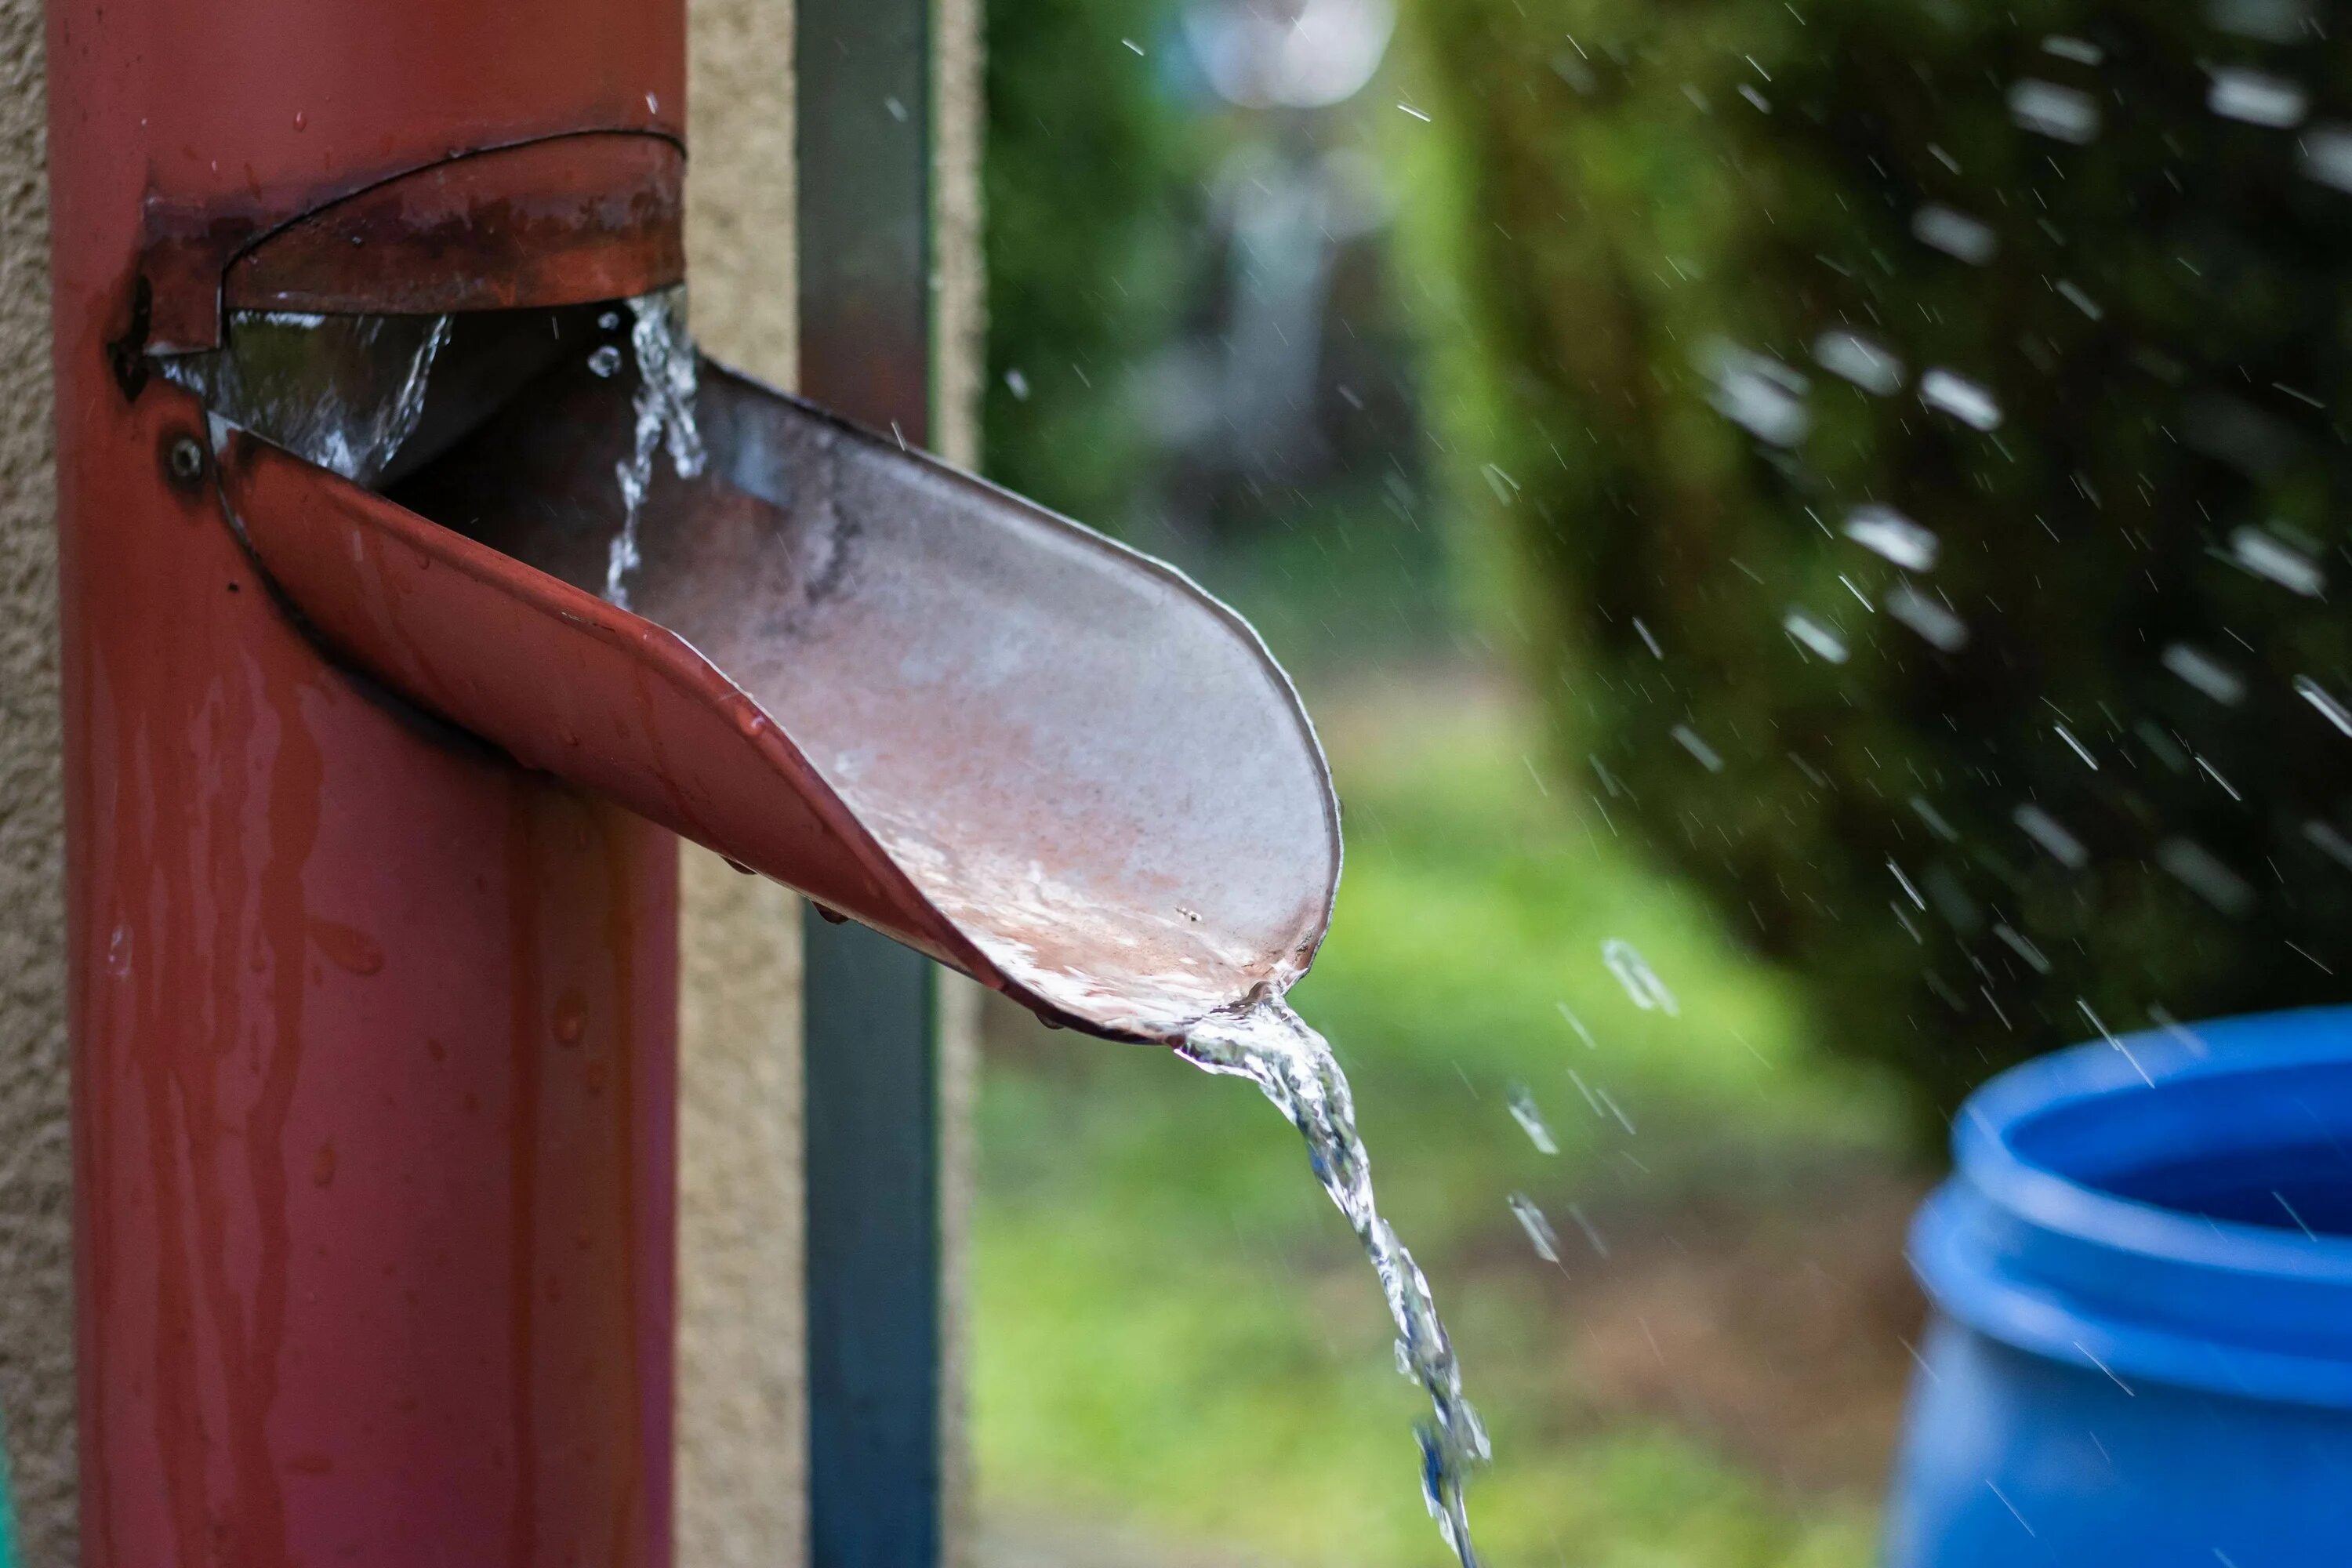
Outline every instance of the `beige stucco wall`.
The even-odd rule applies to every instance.
[[[974,468],[979,461],[981,390],[984,373],[985,275],[982,247],[981,154],[984,118],[983,0],[934,0],[934,239],[935,427],[938,451],[951,461]],[[968,1438],[970,1220],[975,1176],[971,1101],[976,1087],[981,992],[960,976],[941,971],[940,1021],[943,1337],[941,1411],[946,1560],[954,1568],[971,1563],[974,1539],[972,1466]]]
[[[0,0],[0,1400],[26,1562],[43,1568],[70,1562],[75,1494],[60,788],[56,628],[42,19],[39,0]]]
[[[686,846],[681,887],[680,1311],[677,1533],[679,1568],[795,1568],[806,1540],[799,910],[795,899],[776,885],[736,873],[711,853]],[[797,348],[793,157],[793,6],[788,0],[689,0],[688,253],[692,324],[707,351],[760,377],[789,387],[794,379]]]

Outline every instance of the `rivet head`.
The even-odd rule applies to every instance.
[[[195,440],[187,437],[182,437],[170,443],[167,458],[170,473],[174,479],[185,483],[192,483],[202,477],[205,468],[203,449]]]

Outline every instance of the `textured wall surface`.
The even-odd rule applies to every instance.
[[[716,857],[688,845],[682,866],[682,1011],[678,1550],[679,1568],[791,1568],[803,1562],[806,1535],[799,911],[795,899],[775,885],[735,873]],[[792,5],[789,0],[689,0],[688,263],[692,326],[709,353],[772,383],[792,385],[797,360]]]
[[[983,0],[934,0],[934,435],[940,455],[968,468],[978,463],[980,395],[985,370],[985,282],[982,246],[981,154],[984,120]],[[971,1562],[975,1534],[966,1397],[969,1387],[969,1241],[975,1165],[971,1136],[981,992],[962,977],[942,971],[940,1017],[943,1334],[941,1421],[944,1543],[947,1563],[956,1568]]]
[[[43,1568],[73,1561],[75,1479],[59,750],[56,639],[42,10],[37,0],[0,0],[0,1396],[25,1563]]]

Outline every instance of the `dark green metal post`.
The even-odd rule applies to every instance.
[[[929,961],[861,927],[831,923],[812,909],[805,922],[805,1087],[811,1559],[812,1568],[937,1568],[942,1551],[940,1164],[937,978]],[[931,397],[931,100],[929,0],[801,0],[797,13],[801,378],[807,395],[914,445],[927,439]]]

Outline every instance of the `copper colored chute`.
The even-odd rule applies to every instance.
[[[330,648],[395,692],[535,766],[581,784],[1013,995],[1050,1019],[1118,1038],[1177,1041],[1193,1020],[1300,975],[1327,926],[1340,861],[1337,808],[1320,751],[1288,681],[1245,624],[1174,570],[918,452],[703,360],[698,417],[709,463],[690,479],[657,460],[625,611],[599,596],[622,507],[614,470],[632,447],[631,376],[600,377],[569,348],[498,410],[382,496],[234,428],[215,441],[219,479],[230,519],[289,605]]]

